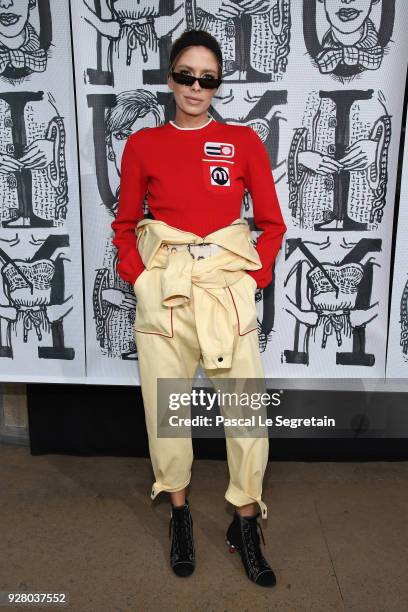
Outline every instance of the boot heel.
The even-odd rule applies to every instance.
[[[260,586],[267,587],[273,587],[276,583],[276,577],[272,569],[263,555],[260,544],[260,535],[265,546],[261,525],[257,520],[260,515],[259,511],[255,515],[247,516],[240,516],[238,513],[234,513],[234,518],[225,535],[225,541],[231,553],[238,551],[248,577],[252,581]],[[258,529],[261,531],[259,536]]]
[[[229,548],[229,552],[231,553],[235,553],[234,552],[239,549],[238,548],[232,544],[230,543],[228,539],[226,539],[226,544]]]

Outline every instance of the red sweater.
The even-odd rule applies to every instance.
[[[210,118],[206,124],[199,128],[181,128],[170,122],[151,128],[143,128],[128,138],[122,157],[120,191],[117,215],[111,226],[114,232],[113,244],[119,249],[117,270],[122,279],[133,284],[145,267],[136,246],[135,226],[144,216],[143,203],[147,190],[149,210],[155,218],[184,231],[192,232],[202,237],[229,224],[240,216],[244,189],[248,189],[252,199],[255,224],[262,232],[257,240],[256,248],[262,264],[262,269],[248,272],[256,281],[259,288],[267,286],[272,280],[272,267],[287,229],[283,219],[276,192],[268,154],[259,136],[248,126],[225,124]]]

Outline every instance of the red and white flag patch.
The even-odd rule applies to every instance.
[[[208,156],[218,157],[229,158],[233,157],[235,152],[235,148],[233,144],[229,143],[215,142],[205,142],[204,147],[205,154]]]

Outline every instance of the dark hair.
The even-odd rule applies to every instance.
[[[223,66],[222,52],[219,44],[215,37],[214,37],[209,33],[203,30],[193,29],[189,30],[186,30],[173,42],[170,53],[168,73],[169,76],[177,59],[182,51],[186,48],[195,45],[205,46],[213,52],[217,60],[218,66],[218,76],[222,78],[222,64]]]

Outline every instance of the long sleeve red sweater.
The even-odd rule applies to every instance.
[[[181,128],[171,121],[163,125],[151,128],[144,128],[133,134],[127,140],[122,157],[120,191],[117,215],[111,226],[114,232],[113,244],[118,248],[118,259],[117,270],[122,279],[133,284],[144,269],[144,265],[136,246],[135,226],[144,215],[143,203],[147,191],[149,209],[155,218],[184,231],[192,232],[202,237],[229,224],[241,215],[241,208],[245,187],[252,197],[255,226],[263,231],[257,239],[256,248],[262,264],[262,269],[248,272],[256,281],[259,288],[267,286],[272,280],[272,268],[287,228],[283,219],[276,192],[268,154],[259,136],[248,126],[225,124],[210,118],[206,124],[198,128]]]

